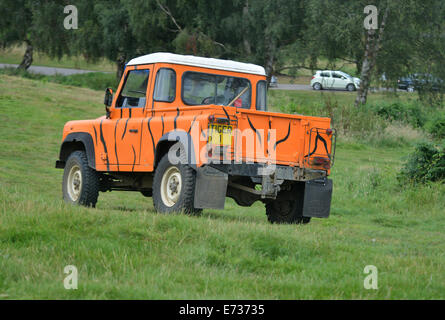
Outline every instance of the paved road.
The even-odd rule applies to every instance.
[[[28,70],[29,72],[34,73],[46,75],[53,75],[57,74],[62,75],[68,75],[88,73],[93,72],[97,72],[97,71],[63,68],[48,67],[38,66],[31,66]],[[286,90],[307,91],[311,91],[313,90],[310,85],[292,84],[277,84],[277,87],[272,87],[269,89],[276,90]],[[0,68],[15,68],[19,65],[15,64],[6,64],[0,63]],[[383,88],[378,89],[372,88],[371,91],[384,91],[387,89]],[[337,91],[345,91],[343,90],[334,90]],[[396,90],[399,91],[404,91],[402,90]]]
[[[67,75],[80,74],[93,72],[95,71],[85,70],[75,69],[61,68],[49,67],[35,66],[31,66],[28,70],[29,72],[38,74],[49,75],[57,75],[55,74],[63,75]],[[0,63],[0,68],[15,68],[19,66],[16,64],[4,64]]]
[[[270,89],[275,90],[273,89],[284,90],[313,90],[311,86],[310,85],[292,84],[277,84],[277,87],[270,87]]]

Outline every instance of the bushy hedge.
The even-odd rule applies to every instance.
[[[445,139],[445,116],[444,116],[433,119],[426,124],[426,128],[429,133],[436,139],[440,140],[441,139]]]
[[[430,181],[445,181],[445,146],[434,145],[430,143],[422,143],[417,145],[415,151],[409,156],[408,160],[405,164],[400,173],[400,178],[403,180],[408,180],[412,182],[420,182],[422,183]]]
[[[426,118],[422,109],[421,105],[395,102],[391,104],[380,104],[372,107],[375,113],[384,118],[391,121],[398,121],[406,123],[411,125],[414,127],[423,127],[426,121]]]

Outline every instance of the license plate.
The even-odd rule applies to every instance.
[[[216,145],[222,145],[227,146],[232,144],[232,126],[230,125],[216,124],[210,124],[209,127],[209,143]]]

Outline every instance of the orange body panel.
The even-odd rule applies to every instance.
[[[264,76],[173,64],[157,63],[156,64],[132,66],[127,67],[113,100],[109,120],[104,116],[93,120],[71,121],[64,126],[63,139],[69,134],[75,132],[85,132],[90,134],[93,140],[95,155],[96,171],[150,172],[154,170],[155,150],[161,137],[170,132],[182,130],[192,136],[195,154],[199,155],[206,148],[209,132],[207,132],[210,114],[217,117],[229,117],[237,120],[230,123],[233,127],[232,141],[229,153],[232,161],[270,162],[272,154],[277,164],[318,169],[324,169],[319,164],[311,163],[311,156],[327,157],[332,151],[331,137],[325,131],[330,128],[330,118],[325,118],[283,114],[255,110],[257,81],[266,80]],[[251,109],[215,105],[187,106],[181,98],[182,77],[185,71],[193,71],[248,79],[251,84]],[[125,81],[123,81],[130,70],[149,69],[150,74],[147,86],[146,102],[144,107],[116,108],[116,101]],[[176,95],[173,102],[157,102],[153,100],[155,77],[160,68],[174,69],[176,73]],[[207,162],[206,157],[197,156],[197,166],[201,166]],[[321,139],[315,135],[318,128]],[[329,168],[324,168],[329,173]],[[252,142],[254,147],[252,152]]]

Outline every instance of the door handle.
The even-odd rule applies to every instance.
[[[130,129],[129,132],[132,133],[136,133],[139,131],[136,129]]]

